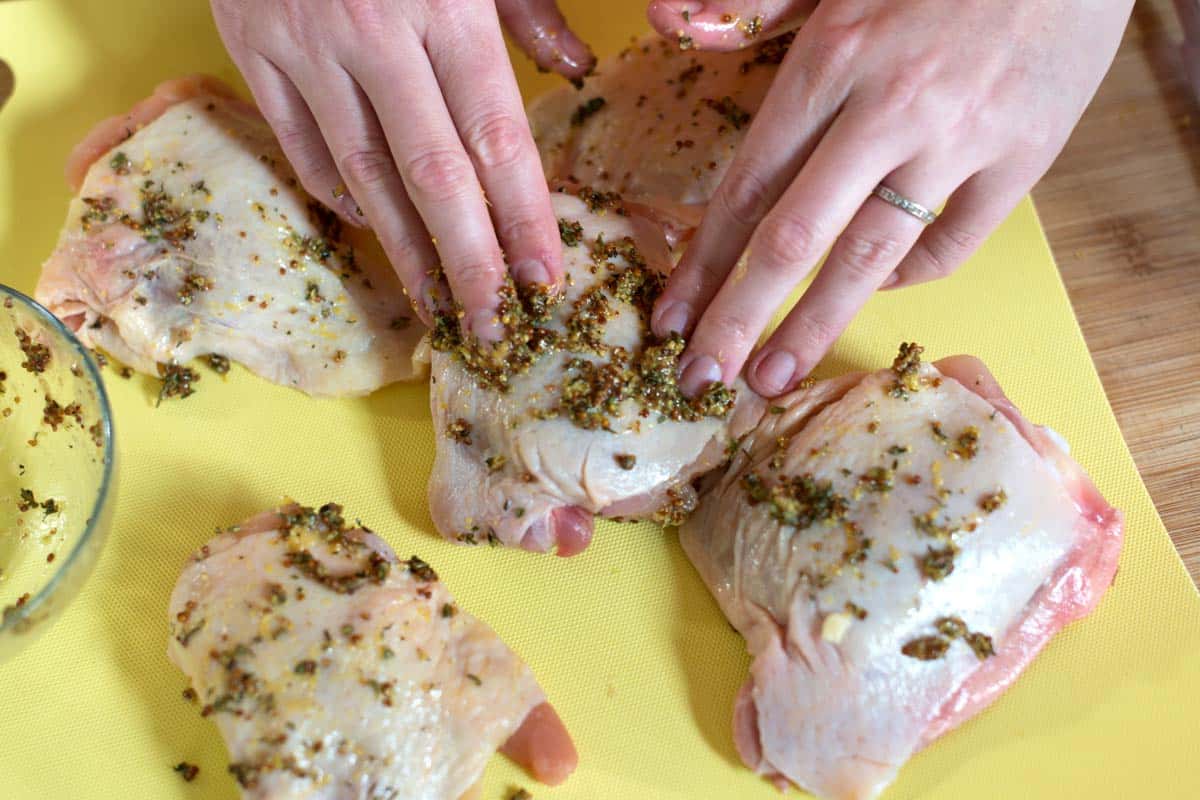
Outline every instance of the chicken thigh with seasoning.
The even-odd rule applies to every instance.
[[[136,369],[151,374],[209,353],[239,362],[268,380],[321,396],[362,395],[388,383],[421,376],[412,354],[425,330],[412,313],[395,274],[370,232],[347,227],[303,191],[264,118],[215,79],[187,78],[165,83],[128,114],[102,122],[75,150],[68,165],[68,178],[76,192],[56,249],[45,265],[35,297],[76,330],[84,344],[100,347]]]
[[[748,429],[762,409],[762,401],[739,381],[736,387],[712,386],[700,398],[686,399],[676,385],[677,359],[685,344],[679,336],[657,342],[648,331],[648,315],[671,264],[664,229],[639,206],[625,204],[615,195],[585,189],[551,194],[563,241],[567,277],[564,297],[551,297],[544,291],[506,292],[500,314],[509,336],[494,349],[464,343],[452,316],[439,317],[433,335],[431,404],[437,452],[429,486],[430,512],[439,531],[448,538],[471,544],[487,542],[570,555],[583,549],[591,538],[593,515],[677,523],[695,504],[691,479],[723,462],[728,441]]]
[[[794,35],[789,33],[738,52],[727,53],[680,50],[678,45],[653,35],[637,41],[616,56],[603,60],[581,90],[565,86],[536,98],[528,107],[531,124],[547,176],[578,182],[665,209],[707,203],[723,177],[767,91]]]
[[[202,548],[186,566],[171,597],[170,659],[189,677],[196,701],[220,729],[231,756],[230,768],[248,798],[447,800],[477,796],[475,788],[491,755],[500,747],[544,783],[559,783],[575,768],[574,745],[526,665],[484,624],[457,606],[430,566],[416,557],[401,562],[384,542],[364,528],[347,528],[338,505],[315,509],[292,506],[261,514],[220,534]]]
[[[843,377],[798,390],[782,399],[743,442],[726,472],[711,476],[698,509],[680,531],[683,547],[754,657],[749,678],[734,705],[734,738],[745,764],[784,787],[789,781],[825,799],[856,800],[878,796],[912,754],[980,711],[1001,695],[1059,629],[1092,611],[1112,581],[1122,541],[1122,519],[1050,433],[1023,420],[979,360],[959,356],[930,365],[919,363],[920,348],[905,345],[892,370]]]

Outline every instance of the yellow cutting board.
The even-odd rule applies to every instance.
[[[433,531],[423,498],[434,447],[425,386],[395,386],[360,400],[316,401],[234,369],[225,380],[205,370],[195,397],[154,407],[154,381],[107,374],[115,409],[122,472],[114,529],[93,577],[53,630],[0,670],[0,799],[236,798],[217,728],[180,697],[186,682],[166,659],[168,594],[187,555],[214,531],[291,495],[310,505],[335,499],[385,537],[403,557],[416,552],[434,565],[463,605],[489,622],[529,663],[576,738],[580,770],[560,789],[537,786],[499,755],[489,765],[483,800],[506,798],[512,787],[527,786],[538,800],[776,798],[777,792],[739,766],[730,735],[731,702],[748,669],[742,640],[730,629],[670,534],[655,527],[599,524],[593,547],[574,559],[445,544]],[[874,298],[822,366],[819,375],[885,364],[901,339],[917,339],[935,357],[964,350],[984,358],[1025,413],[1064,434],[1107,498],[1127,513],[1127,540],[1116,583],[1094,616],[1059,635],[997,705],[913,759],[887,798],[1200,798],[1200,602],[1137,475],[1089,357],[1031,204],[1026,200],[959,274],[946,281]],[[237,81],[202,1],[56,2],[0,2],[0,53],[16,73],[16,95],[0,113],[0,280],[30,292],[64,217],[68,194],[60,174],[68,149],[100,118],[126,109],[163,78],[199,70]],[[639,4],[581,2],[566,10],[599,53],[612,53],[646,25]],[[181,759],[200,764],[199,778],[187,785],[171,769]],[[555,83],[518,64],[527,94]]]

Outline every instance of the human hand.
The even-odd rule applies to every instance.
[[[585,75],[595,61],[586,46],[569,31],[553,0],[340,0],[211,0],[219,32],[306,190],[352,225],[371,224],[423,320],[430,324],[432,307],[447,297],[432,274],[439,261],[455,300],[462,306],[464,327],[483,340],[495,341],[504,333],[496,317],[497,293],[506,275],[505,256],[518,282],[557,284],[562,278],[561,246],[546,183],[501,34],[501,23],[539,65],[576,79]]]
[[[707,208],[704,219],[654,311],[652,326],[657,335],[694,330],[681,361],[683,389],[693,393],[714,380],[730,381],[746,366],[746,379],[755,390],[770,397],[790,389],[812,369],[876,289],[906,286],[951,274],[997,226],[1053,162],[1112,60],[1133,3],[1129,0],[994,3],[987,0],[824,0],[803,23],[736,157]],[[649,17],[665,36],[691,35],[694,45],[736,46],[717,32],[689,31],[681,13],[696,0],[654,0]],[[747,363],[749,354],[780,303],[831,246],[827,261],[788,317]],[[931,209],[946,200],[945,212],[930,225],[870,194],[881,183]],[[790,14],[777,2],[770,19],[784,22]],[[703,14],[718,13],[711,2]]]

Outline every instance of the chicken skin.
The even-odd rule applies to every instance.
[[[422,377],[412,355],[425,329],[414,317],[393,270],[370,232],[347,227],[303,191],[260,112],[212,78],[188,78],[166,82],[128,114],[100,123],[70,157],[67,176],[76,192],[56,249],[44,266],[35,297],[75,329],[85,344],[102,348],[135,369],[152,375],[202,355],[235,360],[268,380],[319,396],[362,395],[391,382]]]
[[[171,598],[169,657],[189,677],[196,700],[221,731],[231,756],[230,768],[248,798],[457,800],[473,790],[492,754],[501,746],[541,781],[558,784],[571,773],[577,760],[571,740],[528,668],[487,626],[457,606],[430,566],[416,557],[401,562],[383,541],[364,528],[347,528],[338,505],[317,509],[289,506],[257,516],[222,533],[205,545],[185,567]]]
[[[609,194],[583,189],[551,194],[564,244],[567,281],[564,297],[510,292],[501,313],[510,337],[493,351],[463,344],[454,318],[441,317],[433,336],[431,404],[436,440],[436,457],[429,485],[430,512],[440,533],[467,544],[494,543],[568,555],[581,551],[591,538],[593,515],[678,523],[696,503],[690,480],[722,462],[730,438],[750,429],[763,403],[739,381],[735,387],[713,386],[700,397],[688,400],[678,390],[675,376],[682,338],[654,341],[648,326],[649,311],[671,265],[664,228],[644,209]]]
[[[652,35],[636,42],[617,55],[603,60],[580,91],[565,86],[536,98],[527,109],[547,176],[579,182],[663,209],[706,205],[723,177],[762,102],[794,34],[788,33],[738,52],[726,53],[681,50],[677,44]]]
[[[1113,579],[1122,539],[1122,519],[1047,431],[1024,421],[979,360],[962,356],[922,365],[917,346],[904,346],[892,370],[847,376],[801,389],[780,400],[741,444],[727,471],[711,476],[696,513],[681,527],[682,546],[754,657],[749,677],[734,706],[734,738],[745,764],[783,786],[793,783],[825,799],[861,800],[878,796],[912,754],[983,709],[1008,687],[1059,629],[1092,611]]]

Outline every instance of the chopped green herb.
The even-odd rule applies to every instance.
[[[942,549],[929,548],[924,556],[920,559],[919,564],[922,574],[931,580],[939,581],[949,576],[954,571],[954,560],[958,552],[957,546],[952,544]]]
[[[582,224],[577,221],[558,218],[558,227],[561,239],[563,244],[568,247],[576,247],[580,242],[583,235],[583,231]]]
[[[571,126],[577,127],[581,125],[598,112],[606,105],[606,100],[602,97],[594,97],[581,104],[575,109],[570,118],[570,122]]]
[[[727,121],[735,130],[739,130],[751,120],[751,114],[736,104],[731,97],[725,96],[717,100],[706,98],[703,103]]]
[[[816,479],[809,474],[792,477],[781,477],[778,483],[769,486],[759,475],[750,472],[742,480],[743,487],[747,492],[752,506],[766,501],[771,517],[783,524],[803,529],[819,522],[836,521],[844,518],[848,510],[847,500],[834,491],[830,482]]]
[[[438,576],[431,566],[418,557],[414,555],[405,563],[409,571],[416,580],[423,582],[429,582],[438,580]]]
[[[193,369],[171,362],[166,364],[158,363],[157,369],[161,384],[157,399],[156,406],[160,405],[163,399],[178,398],[183,399],[191,396],[195,391],[192,384],[200,380],[200,376]]]
[[[127,155],[123,151],[118,151],[112,157],[109,162],[109,166],[115,174],[123,176],[129,174],[130,168],[130,161]]]

